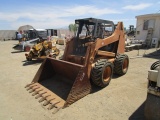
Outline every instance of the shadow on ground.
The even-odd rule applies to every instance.
[[[21,53],[25,51],[14,51],[10,53],[13,53],[11,54],[16,53]]]
[[[145,106],[145,102],[143,102],[139,108],[129,117],[129,120],[145,120],[144,111]]]
[[[21,61],[24,62],[23,65],[23,66],[34,65],[40,64],[44,61],[42,60],[34,60],[30,61],[24,60],[26,61]]]
[[[145,120],[144,112],[145,104],[145,100],[141,105],[129,118],[129,120]],[[97,92],[103,89],[104,88],[99,87],[95,85],[91,82],[92,88],[92,90],[90,94]],[[113,74],[112,79],[113,80],[114,80],[120,76]]]
[[[91,82],[92,89],[91,94],[99,91],[103,89],[103,88],[97,86],[91,81],[93,80],[90,80]],[[120,76],[115,74],[113,74],[111,81],[116,79],[117,78],[121,77]],[[109,84],[106,86],[107,87]]]
[[[104,88],[99,87],[95,85],[93,85],[95,84],[91,82],[91,85],[92,89],[90,94],[92,94],[99,91],[103,89]],[[106,88],[108,86],[107,84]]]
[[[154,50],[156,51],[146,54],[144,54],[144,57],[157,59],[160,59],[160,50]]]
[[[130,56],[130,59],[141,58],[147,58],[160,59],[160,48],[159,50],[155,48],[154,49],[152,48],[150,49],[141,49],[137,50],[137,55],[135,56]]]

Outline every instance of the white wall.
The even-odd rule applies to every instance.
[[[7,40],[11,39],[9,40],[14,39],[16,38],[16,30],[0,30],[0,40],[5,40],[3,39]]]
[[[74,34],[73,32],[69,31],[69,29],[59,29],[57,30],[57,34],[60,38],[62,33],[63,34],[66,36],[70,35],[71,38]]]
[[[145,40],[146,39],[147,31],[148,30],[143,30],[144,18],[137,18],[136,29],[136,39],[141,40]],[[137,34],[137,31],[139,31],[139,34]]]
[[[153,37],[158,38],[160,38],[160,17],[157,17],[156,19],[154,32]]]
[[[147,16],[143,17],[137,17],[136,32],[136,39],[141,40],[145,40],[147,35],[148,30],[143,30],[144,19],[145,20],[155,20],[154,24],[154,28],[152,29],[154,29],[152,38],[159,38],[160,40],[160,16],[150,16],[146,17]],[[137,31],[140,31],[139,35],[138,33],[137,35]]]

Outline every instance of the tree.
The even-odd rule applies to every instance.
[[[71,24],[69,25],[69,29],[72,33],[73,31],[75,36],[76,34],[77,28],[76,24]]]

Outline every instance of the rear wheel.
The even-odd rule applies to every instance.
[[[119,75],[123,75],[127,73],[129,64],[129,59],[127,55],[123,54],[121,55],[120,55],[117,57],[116,58],[114,62],[114,72]]]
[[[159,60],[155,62],[151,65],[150,69],[153,70],[158,70],[160,65],[160,61]],[[153,81],[149,80],[149,86],[154,87],[156,87],[157,83]]]
[[[157,61],[153,63],[150,68],[152,70],[158,70],[159,66],[160,66],[160,62],[158,61]]]
[[[98,60],[95,64],[95,65],[92,70],[91,73],[91,78],[94,84],[100,87],[104,87],[108,85],[112,77],[113,71],[113,64],[105,59],[102,59]]]

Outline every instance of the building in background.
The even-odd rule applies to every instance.
[[[153,32],[151,36],[153,37],[151,38],[155,38],[159,40],[160,38],[160,13],[156,13],[158,14],[148,14],[136,16],[137,21],[136,26],[136,38],[134,39],[140,40],[144,40],[145,42],[148,34],[148,30],[151,29],[153,30]]]

